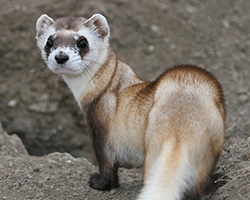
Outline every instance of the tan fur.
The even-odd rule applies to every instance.
[[[194,154],[193,157],[197,171],[197,181],[194,186],[195,192],[202,196],[203,185],[205,185],[221,151],[224,140],[224,133],[225,129],[224,124],[225,119],[224,102],[221,89],[216,80],[209,74],[203,70],[189,66],[185,66],[174,68],[168,71],[161,76],[153,83],[143,82],[132,74],[126,77],[127,66],[118,60],[115,61],[119,64],[113,62],[113,76],[109,73],[103,73],[104,68],[112,66],[105,65],[98,74],[92,81],[98,83],[105,82],[106,78],[108,83],[106,88],[99,89],[106,92],[102,96],[104,100],[102,105],[98,106],[97,113],[106,120],[109,131],[109,148],[116,151],[125,143],[131,145],[136,151],[141,152],[145,151],[146,157],[144,169],[144,181],[150,176],[148,171],[151,169],[154,162],[163,149],[164,144],[169,143],[174,146],[166,163],[166,169],[170,173],[174,174],[181,159],[181,151],[186,151]],[[107,101],[112,101],[112,108],[105,107],[105,113],[101,110],[107,105]],[[85,98],[83,98],[82,104],[83,108],[85,104]],[[210,119],[213,113],[216,118]],[[95,92],[100,88],[96,88],[92,91]],[[93,93],[88,96],[94,97]],[[219,128],[216,126],[217,120]],[[121,143],[120,138],[123,140]]]
[[[92,40],[103,48],[107,45],[106,51],[107,57],[103,56],[101,63],[94,64],[90,72],[84,71],[77,74],[63,74],[63,78],[67,82],[84,114],[93,138],[93,142],[99,166],[100,173],[94,173],[90,179],[90,186],[96,189],[103,190],[119,186],[117,172],[118,166],[140,166],[144,159],[144,186],[137,200],[158,199],[179,200],[188,193],[193,193],[199,197],[203,194],[206,184],[219,156],[224,142],[225,122],[225,115],[224,100],[221,87],[217,81],[208,71],[192,66],[179,66],[169,69],[153,82],[144,81],[137,77],[131,68],[124,63],[117,59],[111,48],[106,44],[109,36],[109,29],[103,16],[94,15],[82,28],[79,24],[84,18],[77,19],[73,18],[64,18],[55,25],[56,31],[65,33],[63,39],[58,33],[56,41],[63,44],[67,41],[74,45],[75,41],[72,35],[76,35],[80,31],[85,30],[86,34],[93,34]],[[53,24],[53,20],[44,15],[37,21],[37,30],[38,44],[41,49],[46,31],[40,23],[49,24]],[[84,55],[91,56],[91,51],[87,51],[82,57],[84,63]],[[92,75],[89,79],[85,80],[85,75]],[[74,87],[85,87],[82,91]],[[51,50],[47,48],[47,57]],[[54,70],[57,66],[49,66]],[[48,28],[53,34],[53,28]]]

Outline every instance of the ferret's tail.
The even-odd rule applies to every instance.
[[[197,177],[197,173],[193,162],[188,152],[187,148],[183,145],[177,145],[173,143],[168,143],[164,145],[158,158],[155,158],[155,162],[150,166],[150,160],[152,161],[149,154],[147,157],[145,163],[144,182],[144,186],[137,200],[180,200],[186,193],[194,188]]]

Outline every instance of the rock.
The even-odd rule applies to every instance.
[[[223,27],[225,27],[226,29],[230,29],[230,25],[229,21],[225,20],[222,21]]]
[[[195,8],[191,6],[187,6],[186,11],[189,13],[193,13],[191,14],[196,13],[196,8]]]
[[[88,181],[91,174],[97,170],[89,161],[84,158],[75,158],[67,153],[60,153],[56,152],[48,155],[39,157],[29,156],[26,151],[20,139],[16,135],[10,136],[0,127],[0,147],[5,147],[0,149],[0,158],[1,162],[0,171],[0,183],[1,187],[0,199],[70,199],[74,200],[81,199],[96,199],[109,200],[107,199],[124,200],[135,199],[141,187],[142,172],[138,173],[138,169],[128,170],[120,170],[119,176],[120,176],[121,187],[109,192],[104,192],[91,189],[88,185]]]
[[[18,102],[16,99],[13,99],[8,102],[8,106],[12,108],[15,107],[16,107],[16,106]]]
[[[239,96],[239,101],[244,103],[248,101],[249,101],[249,99],[250,95],[246,94],[242,94],[240,95]]]
[[[171,43],[169,47],[169,49],[174,50],[176,47],[177,46],[173,43]]]
[[[135,199],[139,192],[142,185],[142,170],[138,169],[131,169],[129,170],[121,168],[119,174],[121,187],[112,190],[108,192],[104,192],[91,189],[88,185],[88,181],[91,174],[97,170],[91,163],[84,158],[75,158],[67,153],[52,153],[48,155],[39,157],[29,156],[26,151],[20,139],[16,135],[11,136],[4,132],[0,125],[0,158],[1,162],[0,171],[0,181],[1,187],[0,199],[70,199],[74,200],[81,199],[95,199],[106,200],[110,199],[119,200],[126,200]],[[235,191],[240,191],[242,196],[246,197],[249,193],[248,189],[242,192],[241,188],[247,188],[250,180],[247,177],[249,173],[249,138],[246,142],[233,145],[224,151],[218,165],[219,169],[234,179],[229,180],[226,186],[219,189],[216,194],[208,198],[211,200],[218,200],[227,192],[227,199],[231,199],[235,200]],[[226,191],[228,187],[235,189],[230,192]],[[238,161],[243,159],[245,160],[242,164]]]
[[[59,103],[57,102],[51,102],[53,103],[47,102],[38,102],[40,103],[36,103],[29,106],[28,109],[30,111],[41,113],[53,113],[57,111],[58,109],[58,107]]]
[[[154,52],[155,51],[155,47],[153,45],[149,45],[148,48],[149,53],[150,52]]]
[[[36,196],[37,198],[44,197],[44,193],[42,192],[40,192],[36,194]]]
[[[28,154],[22,142],[18,136],[14,134],[15,135],[8,135],[3,129],[1,123],[0,124],[0,155],[11,156],[15,157],[22,156],[27,156]],[[9,162],[9,165],[10,167],[14,165],[13,164],[12,162]]]
[[[150,27],[152,32],[157,33],[158,33],[160,29],[159,26],[155,25],[151,25]]]

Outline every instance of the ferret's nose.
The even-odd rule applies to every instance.
[[[58,64],[62,64],[66,63],[66,62],[69,58],[69,56],[65,54],[58,54],[55,56],[55,60],[56,60]]]

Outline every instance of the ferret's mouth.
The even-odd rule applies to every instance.
[[[59,74],[72,75],[79,74],[80,72],[76,70],[63,66],[58,67],[54,68],[53,72]]]

